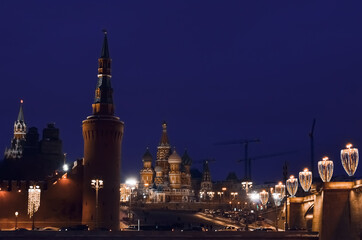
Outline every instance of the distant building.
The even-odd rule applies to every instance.
[[[215,191],[214,193],[213,191],[213,185],[211,180],[211,176],[209,168],[209,161],[207,160],[205,160],[203,164],[203,169],[201,185],[199,195],[199,197],[201,201],[210,200],[214,198]]]
[[[192,162],[186,151],[181,158],[177,153],[176,150],[171,151],[171,147],[169,143],[167,132],[167,125],[165,121],[162,125],[162,135],[157,151],[157,156],[154,169],[152,165],[152,156],[148,148],[142,158],[143,163],[143,167],[140,171],[140,178],[139,191],[143,198],[147,202],[190,202],[195,200],[195,195],[191,185],[191,174],[190,169]]]
[[[55,127],[55,123],[49,123],[43,131],[42,139],[39,142],[39,136],[37,128],[31,126],[27,132],[27,126],[24,119],[23,105],[23,101],[21,101],[20,109],[17,119],[14,124],[14,135],[10,147],[6,148],[4,154],[4,158],[0,165],[0,173],[1,179],[36,180],[43,179],[49,175],[51,175],[63,165],[64,159],[64,154],[62,150],[62,142],[59,136],[59,129]]]

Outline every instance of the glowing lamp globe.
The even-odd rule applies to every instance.
[[[346,171],[349,176],[353,176],[355,173],[357,169],[359,161],[359,157],[358,150],[357,148],[352,148],[352,144],[347,144],[346,147],[346,149],[342,149],[341,152],[341,159],[344,170]]]
[[[323,182],[328,182],[331,180],[333,173],[334,166],[333,161],[329,160],[329,158],[327,157],[325,157],[322,159],[323,160],[318,162],[318,170],[320,177],[321,178]]]
[[[282,199],[279,193],[274,192],[272,195],[274,202],[274,203],[276,206],[280,206],[281,204]]]
[[[269,197],[269,193],[264,190],[263,191],[259,193],[259,197],[262,204],[262,205],[266,205],[268,201]]]
[[[294,197],[298,189],[298,180],[299,179],[295,178],[292,174],[289,179],[286,182],[286,184],[287,190],[291,197]]]
[[[275,193],[278,194],[279,194],[279,198],[282,200],[285,196],[285,185],[281,182],[280,182],[276,185],[275,186]]]
[[[299,172],[299,181],[301,186],[305,192],[308,192],[311,186],[312,182],[312,172],[307,169],[309,168],[305,168],[303,171]]]

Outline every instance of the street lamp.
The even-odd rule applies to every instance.
[[[299,172],[299,178],[300,184],[304,191],[307,192],[308,192],[311,186],[312,182],[312,172],[307,169],[309,168],[305,168],[303,171]]]
[[[238,194],[237,192],[232,192],[230,193],[233,197],[234,200],[235,198]]]
[[[289,179],[286,181],[286,185],[288,192],[291,196],[292,197],[294,197],[297,191],[298,187],[298,180],[299,179],[295,178],[292,174]]]
[[[254,192],[250,194],[248,194],[248,195],[251,200],[255,203],[259,201],[259,194],[255,192]]]
[[[137,180],[133,178],[128,178],[130,179],[127,179],[125,183],[126,183],[126,184],[131,190],[129,200],[129,218],[131,218],[131,211],[130,209],[132,204],[132,200],[133,190],[134,190],[136,185],[137,185]]]
[[[341,152],[341,159],[344,170],[346,171],[349,176],[353,176],[355,173],[358,166],[359,160],[358,148],[350,148],[353,146],[350,143],[346,145],[346,149],[342,149]]]
[[[327,157],[323,157],[322,161],[319,161],[318,164],[318,170],[320,177],[321,178],[323,182],[329,182],[331,179],[333,174],[333,170],[334,166],[333,161],[329,160],[329,158]]]
[[[19,214],[16,210],[15,215],[15,230],[17,230],[18,214]]]
[[[32,217],[32,230],[36,229],[35,228],[35,212],[37,212],[40,206],[40,197],[41,191],[39,186],[37,185],[32,185],[34,186],[29,186],[28,193],[28,214],[31,219]]]
[[[282,201],[285,196],[285,185],[281,182],[280,182],[276,185],[275,186],[275,192],[277,195],[278,193],[280,198]]]
[[[259,197],[262,204],[263,205],[265,206],[267,204],[269,197],[269,193],[264,190],[263,191],[259,193]]]
[[[248,193],[249,189],[252,188],[253,183],[250,181],[251,182],[247,181],[244,181],[240,184],[242,184],[242,188],[245,189],[246,193]]]
[[[94,190],[95,188],[96,194],[96,204],[95,208],[96,206],[95,222],[95,228],[99,227],[98,226],[98,193],[99,189],[102,189],[103,187],[103,180],[98,179],[94,179],[92,180],[91,181],[91,185]]]

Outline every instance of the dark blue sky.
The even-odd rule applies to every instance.
[[[250,156],[297,150],[296,154],[254,162],[253,175],[257,182],[282,179],[282,163],[287,159],[291,164],[291,171],[295,174],[309,163],[309,133],[313,117],[317,118],[315,133],[316,161],[327,153],[335,162],[335,174],[346,175],[340,163],[339,152],[348,140],[362,147],[362,83],[362,1],[357,1],[177,1],[0,1],[0,60],[1,88],[0,149],[9,145],[21,98],[25,100],[24,111],[27,124],[41,129],[49,122],[55,122],[60,129],[65,151],[70,161],[83,156],[83,142],[80,123],[90,114],[97,77],[97,63],[103,37],[100,29],[106,28],[109,33],[109,42],[113,68],[112,81],[117,114],[125,123],[122,176],[137,176],[142,165],[141,158],[148,145],[154,157],[161,134],[161,122],[167,120],[169,127],[169,138],[180,154],[186,147],[194,161],[210,157],[218,160],[210,165],[213,179],[224,179],[229,171],[236,171],[239,177],[243,176],[243,166],[235,161],[243,156],[242,146],[215,146],[214,142],[257,137],[263,142],[250,146]],[[356,175],[362,175],[361,166]]]

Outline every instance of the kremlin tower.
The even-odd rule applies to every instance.
[[[94,104],[92,104],[93,114],[83,121],[84,155],[83,166],[84,164],[82,224],[88,224],[91,229],[98,228],[107,228],[117,232],[120,228],[119,215],[120,192],[119,194],[120,180],[121,148],[124,128],[124,124],[119,118],[114,115],[113,90],[111,86],[111,60],[109,54],[107,38],[107,32],[104,32],[104,40],[101,53],[101,57],[98,60],[98,79],[95,92]],[[91,184],[92,180],[98,180],[103,182],[102,189],[95,190]]]
[[[21,100],[20,103],[20,107],[17,119],[14,124],[14,136],[11,142],[11,144],[10,148],[6,148],[5,151],[5,159],[14,159],[21,158],[23,155],[23,145],[24,145],[27,128],[25,123],[23,109],[23,100]]]

